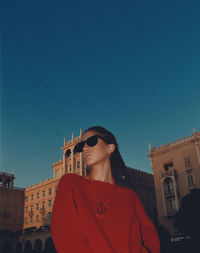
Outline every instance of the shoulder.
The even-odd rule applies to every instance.
[[[140,199],[138,195],[135,191],[136,190],[130,189],[129,190],[129,191],[134,201],[138,202],[139,201],[140,203]]]
[[[71,187],[69,188],[73,188],[75,185],[79,184],[85,180],[82,176],[75,174],[69,173],[71,174],[66,174],[62,176],[59,182],[59,185]]]

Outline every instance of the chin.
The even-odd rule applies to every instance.
[[[86,165],[89,167],[93,166],[95,164],[92,162],[86,162]]]

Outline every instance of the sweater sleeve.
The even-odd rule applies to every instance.
[[[140,225],[140,230],[142,245],[142,252],[147,253],[159,253],[160,251],[160,243],[158,234],[153,224],[146,213],[141,202],[139,198],[135,192],[133,192],[134,194],[134,201],[135,205],[136,213],[139,219]]]
[[[53,241],[56,249],[58,253],[64,253],[68,252],[73,253],[82,253],[80,252],[90,253],[92,252],[87,241],[87,238],[85,237],[79,222],[79,218],[75,202],[73,198],[73,192],[69,185],[67,184],[66,175],[61,178],[59,183],[53,208],[52,218],[51,225],[51,232]]]

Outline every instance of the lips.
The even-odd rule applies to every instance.
[[[85,153],[84,156],[86,158],[90,157],[92,155],[88,153]]]

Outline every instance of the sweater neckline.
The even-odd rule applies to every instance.
[[[115,181],[113,176],[112,180],[113,178],[113,184],[110,183],[105,181],[99,180],[93,180],[88,177],[89,178],[84,178],[85,180],[91,184],[92,183],[106,185],[111,186],[115,185],[116,187]]]
[[[112,178],[113,184],[106,181],[98,180],[93,180],[90,178],[90,174],[87,179],[90,183],[91,182],[102,184],[101,183],[103,184],[112,185],[112,186],[115,185],[115,180],[113,176]]]

